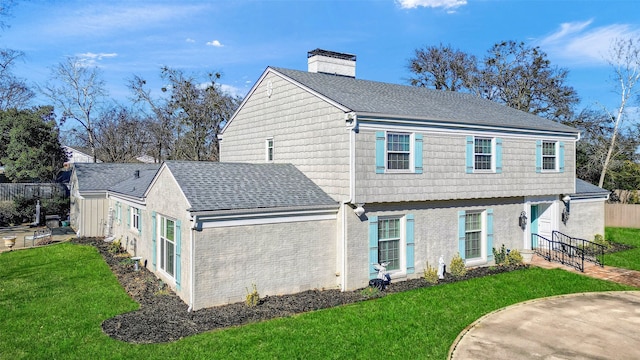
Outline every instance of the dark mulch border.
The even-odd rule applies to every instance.
[[[242,302],[189,312],[186,304],[160,280],[144,267],[134,272],[134,266],[127,253],[114,253],[109,251],[109,244],[100,238],[79,238],[71,242],[96,247],[125,290],[140,306],[139,310],[119,315],[103,322],[102,327],[106,334],[118,340],[133,343],[161,343],[175,341],[184,337],[212,330],[247,324],[322,309],[353,303],[383,296],[387,293],[396,293],[433,285],[421,278],[393,283],[383,292],[374,292],[370,294],[361,290],[342,292],[338,290],[311,290],[289,295],[269,296],[260,299],[260,303],[254,307],[249,307]],[[455,278],[447,273],[439,283],[448,283],[506,272],[526,267],[526,265],[514,267],[484,267],[470,269],[464,278]]]

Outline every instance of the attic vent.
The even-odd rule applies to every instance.
[[[135,170],[134,173],[134,178],[136,178],[136,179],[140,177],[140,170]]]
[[[308,59],[308,71],[314,73],[322,73],[350,77],[355,78],[356,62],[356,56],[351,54],[341,53],[327,50],[315,49],[316,50],[309,51],[307,55]]]

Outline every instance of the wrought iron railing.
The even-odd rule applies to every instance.
[[[547,260],[561,263],[573,267],[582,272],[584,271],[584,260],[589,261],[601,266],[604,264],[604,246],[584,239],[574,238],[557,231],[553,231],[551,240],[536,234],[532,234],[532,246],[535,252]]]

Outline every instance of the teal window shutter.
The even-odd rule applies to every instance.
[[[465,226],[466,212],[464,211],[459,211],[458,214],[459,219],[458,230],[458,250],[459,254],[462,259],[465,259]]]
[[[156,270],[157,246],[157,226],[156,211],[152,212],[152,266],[154,271]]]
[[[138,214],[138,226],[137,231],[138,229],[138,235],[141,235],[142,227],[142,210],[140,209],[136,209],[136,210]]]
[[[415,155],[414,160],[415,158],[414,164],[415,162],[415,173],[420,174],[424,173],[423,172],[423,135],[421,134],[415,134],[415,150],[414,148]]]
[[[496,166],[496,173],[502,173],[502,139],[500,138],[496,138],[495,140],[496,144],[495,149],[496,147],[496,156],[495,160]]]
[[[565,168],[565,146],[564,142],[559,142],[559,172],[564,172]]]
[[[384,131],[377,131],[376,134],[376,173],[380,174],[385,172],[385,145],[386,139]]]
[[[542,140],[537,140],[536,143],[536,173],[538,173],[542,172]]]
[[[487,260],[492,262],[493,258],[493,210],[491,209],[487,209],[486,213],[487,217],[487,223],[486,227],[487,235],[487,247],[486,251],[487,255]]]
[[[127,206],[127,227],[130,227],[131,225],[131,207],[129,206]]]
[[[181,220],[176,221],[175,236],[176,245],[175,254],[176,271],[175,273],[176,289],[180,291],[181,285]]]
[[[406,270],[407,274],[413,274],[415,271],[414,259],[415,255],[415,243],[414,236],[415,238],[415,233],[414,229],[415,225],[414,214],[407,214],[406,217],[406,265],[407,269]]]
[[[473,136],[467,136],[466,141],[466,173],[473,173],[474,167],[474,140]]]
[[[369,263],[370,271],[370,279],[373,279],[377,277],[377,272],[373,266],[373,264],[378,264],[378,220],[377,216],[370,216],[369,219],[369,248],[370,252],[369,255],[370,265]]]

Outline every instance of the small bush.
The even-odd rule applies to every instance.
[[[427,265],[424,271],[424,280],[431,284],[435,284],[439,282],[437,271],[438,270],[433,267],[427,262]]]
[[[5,226],[10,225],[15,223],[18,213],[16,210],[15,203],[12,201],[0,201],[0,226]]]
[[[260,297],[257,288],[256,284],[252,284],[252,289],[253,289],[250,293],[249,289],[245,289],[247,290],[247,295],[245,300],[245,304],[249,307],[254,307],[258,305],[260,301]]]
[[[108,252],[114,254],[116,254],[122,252],[121,242],[119,238],[118,240],[115,240],[109,244],[108,248]]]
[[[450,273],[456,278],[460,278],[465,276],[467,272],[467,268],[466,268],[464,260],[460,257],[459,253],[455,253],[457,254],[452,258],[449,269],[450,269]]]
[[[381,292],[380,291],[377,287],[369,286],[370,287],[363,288],[360,292],[361,295],[367,298],[375,297],[379,296]]]
[[[509,251],[507,256],[506,263],[508,265],[522,265],[523,263],[523,258],[519,251],[516,249],[512,249],[514,250]]]
[[[605,250],[609,250],[612,246],[613,245],[600,234],[595,234],[593,242],[600,245],[601,245],[605,247]]]
[[[504,244],[502,244],[502,245],[499,251],[498,252],[495,248],[491,248],[494,256],[494,260],[496,265],[501,265],[506,263],[508,253]]]

